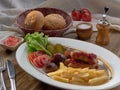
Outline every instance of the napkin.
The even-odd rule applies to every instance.
[[[12,35],[23,37],[24,37],[24,35],[23,31],[18,28],[15,23],[15,20],[18,14],[23,11],[23,9],[19,10],[20,9],[10,9],[8,10],[4,10],[0,11],[0,40],[1,40],[6,37]],[[0,52],[4,51],[5,49],[0,46]]]

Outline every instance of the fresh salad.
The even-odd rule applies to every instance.
[[[43,51],[47,54],[51,56],[52,55],[50,51],[47,50],[48,38],[48,36],[46,35],[43,34],[45,33],[40,33],[40,34],[37,32],[36,32],[32,34],[28,33],[25,37],[25,39],[27,43],[28,47],[27,46],[28,52],[29,53],[40,50],[41,51]]]

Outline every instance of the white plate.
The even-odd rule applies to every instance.
[[[117,86],[120,85],[120,60],[116,55],[109,51],[101,47],[94,44],[88,43],[83,41],[71,39],[65,38],[52,37],[48,39],[50,40],[50,41],[55,44],[56,43],[61,43],[62,45],[69,46],[75,48],[81,49],[89,52],[94,53],[107,61],[111,66],[114,72],[113,77],[110,81],[104,84],[97,86],[88,86],[76,85],[64,83],[56,81],[48,77],[44,74],[40,72],[31,65],[27,59],[27,56],[26,43],[24,43],[17,49],[16,56],[17,61],[21,68],[31,75],[32,76],[41,81],[50,85],[55,86],[60,88],[69,89],[73,89],[88,90],[88,89],[90,90],[101,89],[99,90],[104,89],[109,89]]]

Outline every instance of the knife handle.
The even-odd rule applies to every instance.
[[[11,90],[16,90],[16,88],[15,79],[10,79],[11,85]]]
[[[5,81],[4,83],[3,75],[2,71],[0,71],[2,84],[2,89],[5,90],[6,90]]]

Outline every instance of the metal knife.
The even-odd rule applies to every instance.
[[[11,90],[16,90],[15,77],[15,72],[13,63],[9,60],[7,60],[7,65],[8,75],[10,79],[11,86]]]

